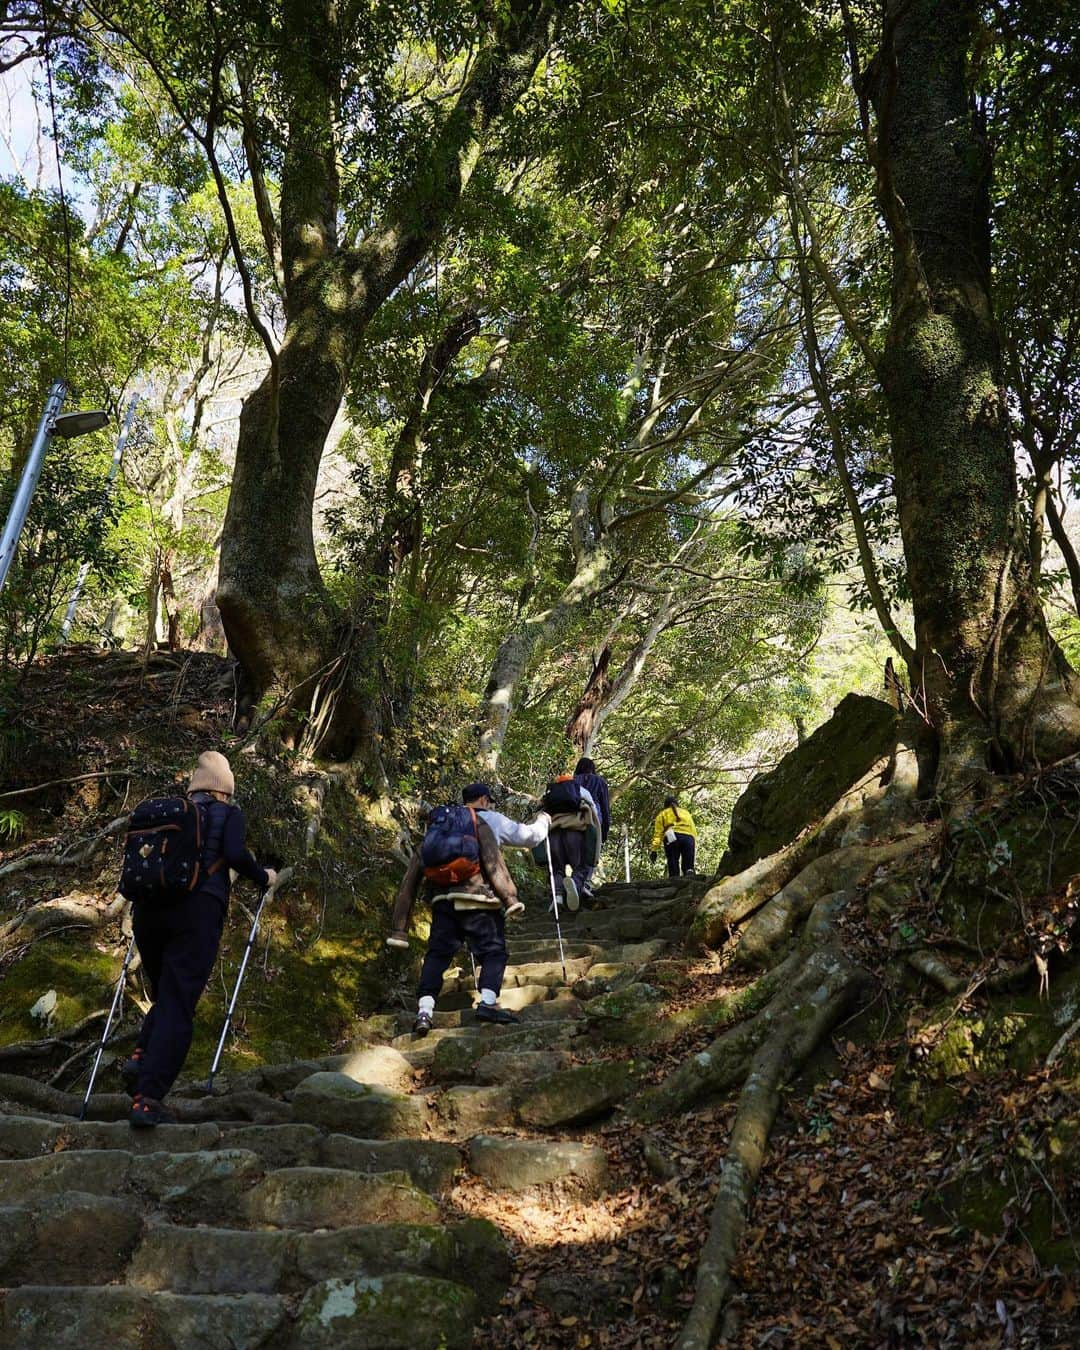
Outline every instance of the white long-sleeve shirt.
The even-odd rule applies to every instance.
[[[518,822],[495,810],[486,808],[477,812],[493,832],[499,845],[527,849],[535,847],[546,839],[549,831],[550,817],[546,812],[540,812],[534,821],[529,824]]]

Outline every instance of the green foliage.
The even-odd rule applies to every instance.
[[[23,533],[20,553],[0,599],[0,667],[27,666],[34,658],[44,640],[57,630],[82,561],[90,562],[95,587],[110,588],[131,583],[130,563],[111,535],[118,516],[116,499],[103,495],[108,456],[81,439],[53,444],[44,465]],[[10,499],[0,501],[0,508],[6,513]]]

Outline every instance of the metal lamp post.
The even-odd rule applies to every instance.
[[[51,437],[57,435],[66,439],[100,429],[108,423],[108,414],[101,410],[83,411],[60,415],[67,391],[66,383],[60,379],[52,386],[0,539],[0,591],[4,586],[16,553],[18,543],[38,481]]]

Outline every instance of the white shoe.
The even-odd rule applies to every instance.
[[[565,882],[565,898],[566,908],[571,912],[578,912],[580,905],[580,896],[575,882],[572,877],[568,877]]]

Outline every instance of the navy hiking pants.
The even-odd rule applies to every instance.
[[[479,966],[479,987],[499,994],[508,958],[508,951],[505,936],[505,918],[501,908],[455,910],[452,901],[440,900],[433,903],[430,935],[417,990],[418,997],[429,996],[438,998],[446,971],[460,947],[466,945]]]
[[[664,844],[669,876],[676,877],[680,875],[680,868],[683,876],[694,872],[696,839],[688,834],[676,832],[674,842]]]
[[[133,933],[151,989],[152,1006],[144,1021],[136,1044],[143,1050],[137,1088],[139,1094],[158,1100],[165,1097],[181,1070],[191,1045],[196,1005],[208,981],[218,953],[227,905],[216,895],[198,892],[178,904],[157,906],[135,903],[133,911]]]

